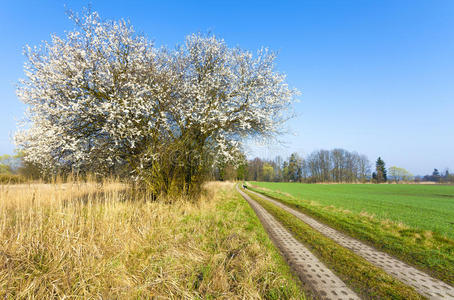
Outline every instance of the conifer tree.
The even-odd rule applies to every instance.
[[[385,162],[380,158],[379,156],[376,162],[376,177],[377,183],[387,182],[387,171],[385,166]]]

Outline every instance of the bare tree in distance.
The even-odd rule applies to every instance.
[[[261,181],[267,179],[262,175],[264,164],[273,165],[275,176],[271,181],[281,181],[304,182],[312,183],[319,182],[367,182],[371,176],[371,167],[367,156],[358,154],[357,152],[351,152],[344,149],[337,148],[332,150],[317,150],[304,157],[296,153],[292,153],[284,162],[280,156],[272,160],[264,160],[257,158],[248,162],[249,172],[247,179]]]

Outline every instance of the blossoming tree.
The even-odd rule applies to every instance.
[[[284,123],[291,115],[291,106],[298,92],[286,86],[285,77],[274,70],[275,54],[265,49],[254,55],[238,48],[229,48],[224,41],[215,37],[196,34],[187,37],[184,44],[176,49],[156,48],[144,36],[136,34],[132,26],[124,21],[104,21],[95,13],[88,13],[81,18],[71,15],[77,27],[64,37],[52,36],[51,41],[38,47],[26,49],[27,63],[25,67],[26,79],[21,81],[17,95],[28,107],[26,125],[16,133],[15,142],[24,151],[26,160],[41,165],[44,170],[62,169],[79,172],[93,171],[101,175],[125,168],[135,179],[145,183],[155,193],[174,191],[189,193],[198,190],[209,167],[220,160],[234,162],[239,158],[243,140],[253,138],[275,138],[280,132]]]

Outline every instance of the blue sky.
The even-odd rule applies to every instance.
[[[73,27],[65,14],[65,6],[78,12],[90,3],[105,19],[128,18],[138,31],[142,32],[160,45],[173,46],[182,42],[185,36],[193,32],[211,32],[224,38],[229,45],[255,50],[265,45],[279,52],[277,69],[288,75],[288,83],[302,92],[299,103],[295,106],[298,117],[289,122],[290,134],[281,138],[286,144],[266,148],[254,146],[253,153],[270,157],[278,154],[285,156],[295,151],[305,154],[314,150],[338,147],[365,153],[372,162],[380,155],[389,166],[395,165],[406,168],[415,174],[427,174],[435,168],[443,169],[447,167],[454,171],[454,1],[293,1],[93,1],[2,1],[0,12],[1,59],[0,80],[0,153],[13,153],[11,137],[16,127],[16,121],[22,117],[24,108],[15,95],[15,86],[19,78],[23,77],[23,62],[22,49],[25,44],[37,45],[43,40],[49,40],[51,33],[62,34]]]

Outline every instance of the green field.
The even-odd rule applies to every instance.
[[[454,186],[430,185],[403,185],[341,184],[315,184],[251,182],[248,188],[274,198],[283,203],[312,216],[329,225],[353,237],[367,242],[375,247],[391,254],[417,267],[426,271],[450,284],[454,284]]]
[[[454,186],[444,185],[413,185],[401,184],[397,185],[345,184],[314,184],[284,183],[254,182],[255,185],[287,193],[298,199],[315,201],[323,205],[332,205],[339,208],[347,209],[355,213],[366,212],[374,215],[380,219],[387,219],[397,222],[402,222],[410,227],[437,232],[454,239]]]

